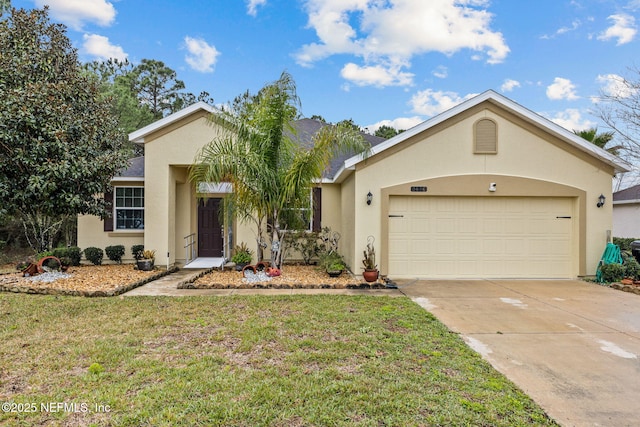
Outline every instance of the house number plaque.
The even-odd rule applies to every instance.
[[[425,186],[412,186],[410,189],[411,192],[427,192],[427,187]]]

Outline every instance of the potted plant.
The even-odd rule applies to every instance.
[[[330,277],[336,277],[340,276],[346,267],[344,263],[341,261],[335,261],[335,262],[328,266],[326,270]]]
[[[236,264],[236,271],[242,271],[244,267],[251,263],[253,254],[252,250],[249,249],[244,242],[239,245],[236,245],[234,249],[234,254],[231,259],[232,262]]]
[[[137,266],[138,270],[143,271],[149,271],[153,270],[154,266],[155,254],[156,250],[145,250],[141,252],[141,258],[137,260]]]
[[[375,258],[375,249],[373,244],[374,240],[373,236],[369,236],[368,242],[366,248],[363,252],[364,256],[363,260],[363,264],[364,268],[363,277],[366,282],[370,283],[374,282],[378,280],[379,273],[377,269]]]
[[[337,252],[333,251],[328,251],[320,254],[319,261],[320,267],[324,269],[330,277],[337,277],[345,270],[346,266],[341,256]]]

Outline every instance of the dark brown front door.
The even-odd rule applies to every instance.
[[[222,227],[219,220],[219,211],[221,199],[217,198],[212,198],[205,200],[200,200],[198,207],[198,257],[223,257],[223,240]]]

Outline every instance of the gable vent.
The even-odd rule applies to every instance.
[[[475,130],[474,134],[475,138],[474,143],[474,152],[480,154],[497,154],[497,125],[493,120],[487,119],[482,119],[475,123]]]

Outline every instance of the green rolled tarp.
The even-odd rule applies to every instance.
[[[603,283],[603,279],[601,269],[603,265],[615,263],[622,264],[623,262],[619,246],[612,243],[608,243],[603,254],[601,259],[598,265],[596,275],[596,279],[599,283]]]

